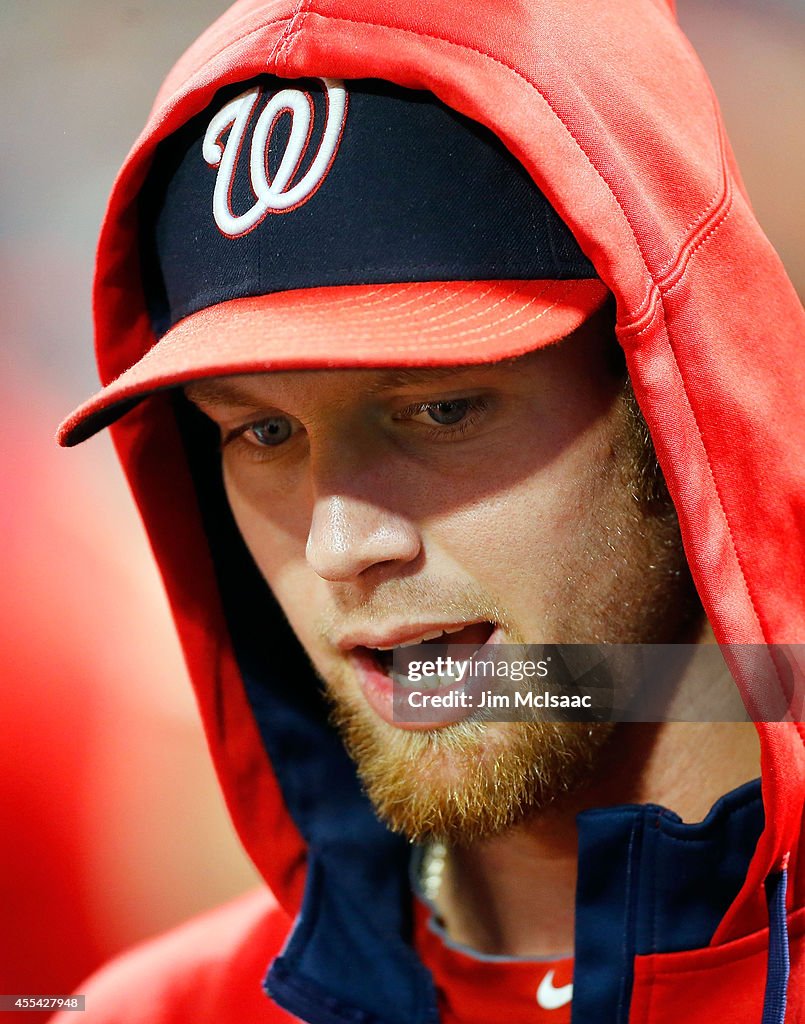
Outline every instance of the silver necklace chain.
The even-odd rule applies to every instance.
[[[431,842],[424,847],[420,866],[419,881],[424,896],[430,903],[434,903],[438,897],[442,885],[447,849],[442,842]]]

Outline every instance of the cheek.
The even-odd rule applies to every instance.
[[[568,602],[568,589],[584,575],[595,546],[609,550],[603,537],[612,506],[620,501],[621,486],[607,431],[603,427],[589,432],[550,461],[546,460],[504,487],[497,488],[443,520],[433,522],[434,536],[443,550],[525,628],[532,628],[551,614],[554,607]]]
[[[447,543],[452,557],[504,606],[516,615],[519,601],[527,596],[530,606],[549,590],[551,582],[560,574],[561,560],[558,556],[579,533],[581,510],[575,496],[548,472],[543,472],[534,480],[525,480],[506,492],[489,496],[464,512],[457,524],[453,523]]]
[[[272,482],[272,476],[259,465],[244,465],[238,460],[232,460],[232,465],[225,457],[223,465],[223,483],[231,510],[242,535],[254,558],[266,577],[273,577],[284,562],[295,557],[299,549],[304,552],[312,508],[307,489],[289,475],[282,476],[282,486]]]
[[[450,516],[454,535],[460,536],[466,553],[480,565],[506,565],[506,572],[521,566],[530,571],[549,567],[558,552],[578,545],[581,530],[586,531],[605,495],[604,473],[590,467],[607,456],[594,445],[566,454],[548,464],[542,465],[499,488],[492,488]]]
[[[318,607],[321,597],[316,577],[308,571],[305,552],[312,509],[310,500],[299,489],[289,488],[283,493],[251,479],[246,475],[228,470],[225,463],[223,479],[231,510],[241,534],[259,569],[297,634],[311,618],[310,611]]]

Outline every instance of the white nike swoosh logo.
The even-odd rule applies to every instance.
[[[554,970],[550,969],[542,980],[536,994],[536,1001],[541,1008],[548,1010],[557,1009],[571,1002],[573,994],[573,983],[558,987],[553,985]]]

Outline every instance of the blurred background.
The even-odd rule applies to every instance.
[[[0,598],[0,663],[3,672],[0,782],[3,840],[0,856],[0,994],[66,993],[116,951],[258,883],[232,832],[215,783],[164,597],[138,521],[105,434],[70,452],[59,451],[52,440],[57,421],[97,386],[91,349],[90,288],[95,239],[111,181],[145,118],[161,78],[181,52],[227,5],[217,0],[131,2],[6,0],[0,5],[0,78],[3,100],[0,230],[3,313],[0,337],[3,487],[0,500],[4,584]],[[678,0],[679,16],[713,80],[757,216],[780,253],[801,295],[805,289],[805,209],[801,174],[805,161],[805,0]]]

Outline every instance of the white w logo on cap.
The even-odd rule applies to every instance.
[[[229,238],[241,237],[256,228],[268,214],[288,212],[310,199],[328,173],[339,144],[346,116],[347,95],[342,81],[322,79],[326,89],[327,107],[326,121],[318,151],[308,169],[298,182],[292,183],[309,146],[315,109],[311,93],[298,89],[283,89],[272,96],[257,120],[252,138],[249,165],[251,187],[256,200],[250,209],[237,216],[231,209],[231,196],[235,171],[245,132],[254,110],[264,91],[257,86],[241,94],[224,106],[210,123],[203,141],[202,155],[210,166],[219,168],[213,194],[213,216],[220,231]],[[267,165],[270,139],[278,120],[284,114],[291,114],[291,129],[286,148],[273,180],[269,181]],[[221,135],[231,126],[225,146],[220,143]]]

